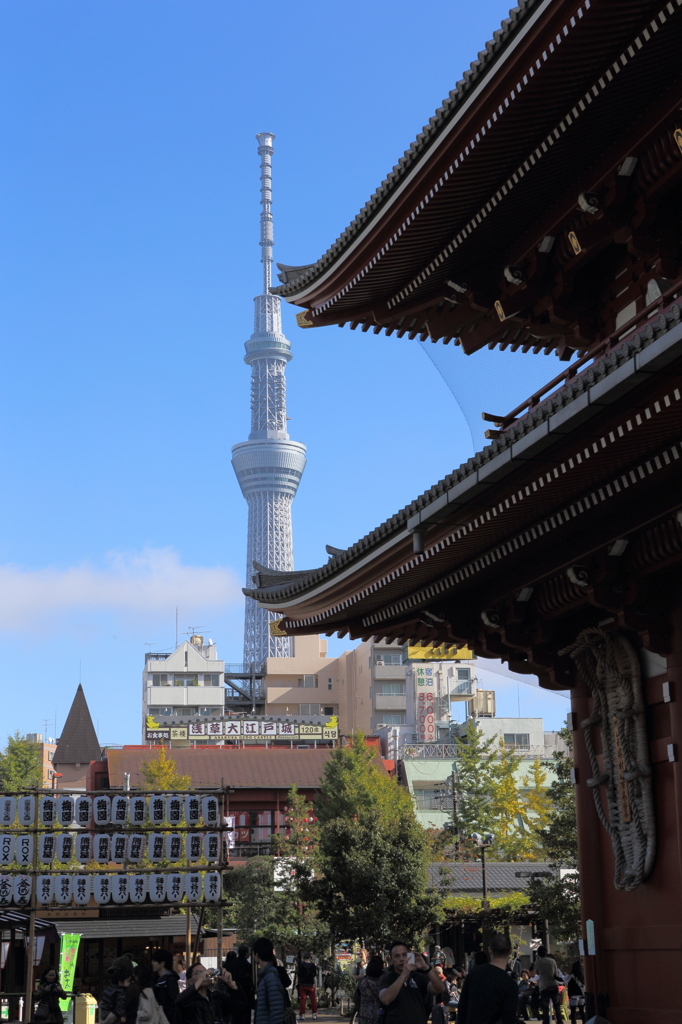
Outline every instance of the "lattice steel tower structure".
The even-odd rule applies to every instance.
[[[306,463],[306,445],[290,440],[287,430],[285,366],[292,357],[290,343],[282,333],[280,297],[270,294],[272,264],[273,226],[271,211],[272,190],[271,167],[274,135],[270,132],[256,135],[261,163],[261,195],[260,240],[263,268],[263,293],[255,298],[254,332],[245,344],[245,362],[251,366],[251,430],[248,440],[232,447],[232,464],[243,494],[248,503],[247,586],[251,586],[255,562],[268,568],[287,572],[293,570],[291,506]],[[269,636],[269,622],[277,616],[259,607],[253,599],[247,597],[245,613],[244,660],[246,664],[257,663],[268,657],[285,657],[290,655],[290,638]]]

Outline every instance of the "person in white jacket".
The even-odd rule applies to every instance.
[[[135,1024],[169,1024],[163,1009],[158,1003],[154,990],[155,977],[149,968],[140,963],[135,970],[135,977],[140,993],[137,1015]]]

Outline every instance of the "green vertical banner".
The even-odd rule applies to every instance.
[[[69,992],[73,991],[73,987],[77,957],[81,934],[62,934],[60,944],[60,959],[59,980],[64,991]],[[61,1012],[66,1012],[70,1004],[70,999],[59,1000]]]

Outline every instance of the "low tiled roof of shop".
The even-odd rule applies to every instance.
[[[488,888],[490,892],[518,891],[527,887],[532,876],[555,876],[556,872],[549,863],[541,862],[494,862],[486,861],[486,867]],[[429,882],[432,886],[443,888],[448,892],[455,894],[460,893],[464,894],[482,892],[482,867],[480,861],[450,863],[433,863],[428,867]]]
[[[294,784],[300,789],[319,789],[324,768],[331,755],[330,748],[304,750],[285,748],[198,748],[174,749],[170,752],[179,773],[191,776],[193,786],[198,787],[276,788],[288,790]],[[140,766],[158,755],[156,751],[147,749],[108,750],[108,758],[110,785],[115,788],[124,786],[124,773],[130,773],[131,786],[141,788],[146,784]]]
[[[186,915],[182,913],[152,919],[148,918],[86,919],[54,921],[59,934],[78,932],[83,939],[132,938],[141,937],[147,939],[161,937],[186,935]],[[192,915],[191,924],[192,934],[196,935],[198,924],[197,915]]]

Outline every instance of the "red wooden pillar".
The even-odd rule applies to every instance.
[[[603,875],[601,859],[599,855],[603,828],[597,816],[592,791],[586,784],[592,772],[580,724],[591,714],[591,701],[587,687],[576,672],[576,685],[571,692],[574,729],[573,744],[579,858],[582,912],[582,936],[585,946],[585,955],[583,959],[587,991],[596,996],[598,992],[605,991],[603,973],[600,978],[599,962],[596,955],[588,955],[586,923],[588,919],[594,922],[596,949],[600,948],[603,930],[603,909],[602,892],[604,884],[610,882]]]
[[[610,1024],[682,1024],[682,1000],[679,993],[682,974],[682,742],[682,601],[675,602],[670,613],[670,647],[666,664],[647,668],[644,657],[643,686],[657,828],[657,857],[650,877],[631,892],[614,887],[614,857],[610,839],[597,817],[592,790],[585,784],[592,774],[580,725],[591,711],[591,699],[579,676],[571,697],[574,716],[574,755],[583,930],[586,952],[584,959],[587,988],[596,997],[607,992],[610,1002],[605,1014]],[[586,921],[594,921],[595,955],[587,954]],[[601,747],[595,747],[601,769]],[[593,734],[598,745],[598,729]]]

